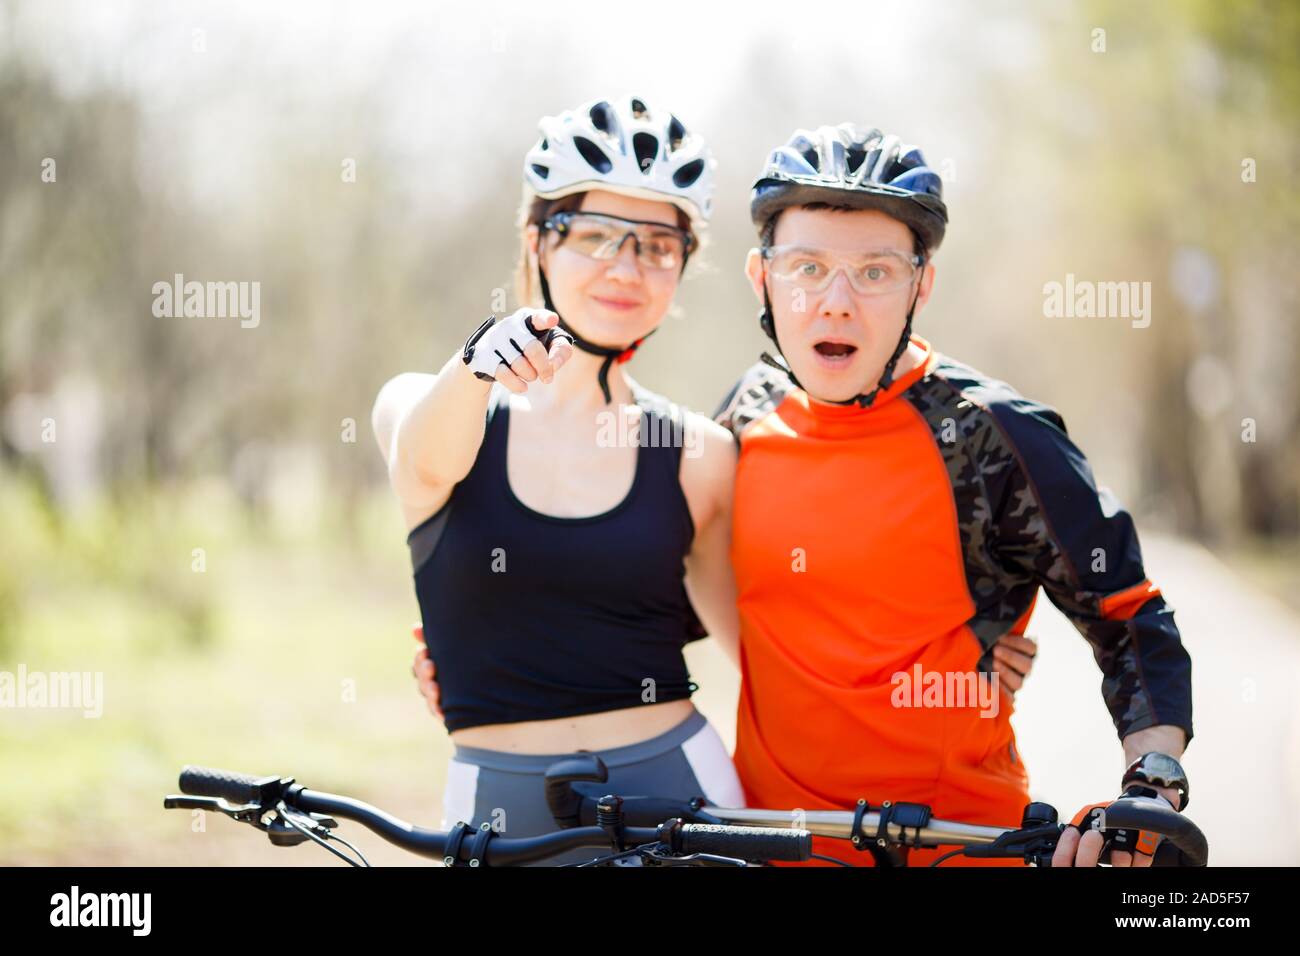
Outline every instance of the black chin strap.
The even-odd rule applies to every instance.
[[[606,404],[611,404],[612,398],[608,383],[608,378],[611,367],[617,361],[621,363],[630,359],[640,344],[656,330],[652,331],[625,348],[615,348],[598,345],[583,338],[559,316],[559,327],[572,336],[575,346],[587,353],[606,357],[598,372],[598,381]],[[538,265],[539,281],[545,308],[560,316],[552,301],[546,276],[539,261]]]
[[[759,324],[762,329],[775,345],[777,353],[783,357],[783,353],[777,337],[766,282],[764,282],[764,306],[759,315]],[[765,350],[760,356],[760,360],[771,367],[786,375],[794,386],[806,391],[788,364],[773,356]]]
[[[846,400],[817,399],[830,404],[847,405],[856,404],[863,408],[870,407],[880,392],[889,388],[893,381],[893,372],[910,341],[914,311],[919,297],[920,285],[919,281],[908,312],[903,330],[896,348],[884,367],[881,377],[876,386],[870,393],[862,394]],[[764,281],[764,306],[759,315],[760,326],[774,344],[779,355],[783,355],[777,336],[766,281]],[[808,391],[798,380],[787,362],[783,362],[764,351],[760,357],[763,362],[785,374],[797,388]]]

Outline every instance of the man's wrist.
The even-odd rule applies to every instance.
[[[1165,754],[1180,760],[1187,747],[1187,732],[1177,725],[1155,725],[1131,733],[1121,739],[1126,766],[1147,753],[1156,752]]]
[[[1170,806],[1177,809],[1180,802],[1180,796],[1177,790],[1169,788],[1156,787],[1154,788],[1159,795],[1169,802]]]

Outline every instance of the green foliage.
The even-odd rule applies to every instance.
[[[0,751],[5,754],[6,799],[0,805],[0,863],[65,860],[82,851],[119,860],[134,840],[175,839],[178,822],[161,811],[161,796],[174,790],[176,773],[185,762],[299,774],[325,785],[356,789],[366,780],[397,781],[427,794],[426,820],[435,816],[433,796],[445,762],[447,741],[412,687],[410,625],[418,616],[394,508],[381,497],[361,503],[357,537],[327,526],[289,538],[249,535],[236,515],[242,506],[203,485],[137,495],[127,504],[92,508],[63,535],[53,535],[31,506],[30,491],[0,471],[0,507],[7,538],[0,569],[5,644],[0,670],[101,672],[103,676],[103,715],[92,719],[72,710],[6,709],[0,722]],[[193,546],[206,548],[207,571],[192,571]],[[50,812],[32,816],[33,805],[49,806]]]

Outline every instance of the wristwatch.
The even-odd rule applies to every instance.
[[[1186,773],[1178,761],[1170,755],[1158,752],[1148,752],[1130,764],[1123,775],[1121,787],[1126,788],[1132,783],[1144,784],[1149,786],[1173,789],[1178,793],[1179,803],[1176,809],[1180,812],[1188,805],[1190,794],[1189,785]]]

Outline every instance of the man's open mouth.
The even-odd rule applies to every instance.
[[[847,343],[828,341],[820,341],[815,344],[814,348],[821,355],[830,358],[845,358],[857,351],[857,347]]]

